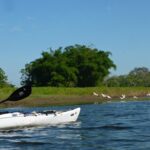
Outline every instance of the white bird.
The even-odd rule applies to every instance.
[[[99,95],[95,92],[93,92],[94,97],[95,96],[97,96]]]
[[[122,94],[120,98],[121,99],[125,99],[126,95],[124,94]]]
[[[148,96],[149,98],[150,94],[149,92],[148,94],[145,95]]]
[[[107,95],[102,93],[101,95],[104,99],[105,98],[111,99],[111,96]]]
[[[101,95],[103,98],[107,98],[107,95],[106,95],[102,93]]]
[[[111,96],[107,95],[107,98],[110,99],[111,99]]]

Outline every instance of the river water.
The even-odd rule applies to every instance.
[[[60,149],[69,150],[150,150],[150,101],[139,101],[137,102],[125,102],[127,103],[116,102],[100,104],[81,105],[81,113],[79,117],[77,122],[64,125],[50,126],[46,127],[30,128],[19,129],[7,131],[0,131],[0,150],[6,150],[10,149],[15,150],[27,150],[34,149],[39,150],[44,149],[62,150]],[[79,106],[63,106],[59,107],[33,108],[20,108],[6,109],[9,111],[27,111],[51,109],[60,110],[67,110],[67,109],[79,107]]]

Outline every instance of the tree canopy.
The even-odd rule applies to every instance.
[[[64,48],[64,49],[61,47],[55,50],[50,49],[49,51],[43,51],[41,55],[43,55],[41,57],[25,65],[25,66],[26,67],[21,70],[22,75],[21,80],[21,84],[25,84],[31,81],[34,86],[56,86],[77,87],[84,87],[95,86],[101,84],[104,78],[110,73],[109,70],[113,68],[114,69],[117,67],[109,57],[111,54],[110,52],[106,52],[102,50],[99,50],[95,48],[88,47],[84,45],[75,45],[73,46],[69,46]]]
[[[104,84],[111,87],[113,86],[115,87],[119,86],[117,87],[124,87],[135,86],[139,86],[150,87],[150,72],[148,68],[144,67],[138,67],[140,68],[135,68],[126,75],[115,76],[111,77],[106,80],[105,80]]]
[[[8,85],[7,81],[7,77],[3,69],[1,67],[0,69],[0,87],[3,87]]]

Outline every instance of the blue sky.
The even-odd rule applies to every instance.
[[[26,66],[24,65],[40,57],[42,51],[46,51],[49,48],[55,49],[61,46],[64,47],[76,44],[83,44],[103,50],[110,51],[112,54],[111,58],[117,66],[117,70],[112,72],[113,75],[127,74],[136,67],[145,67],[150,68],[150,61],[149,57],[150,51],[150,1],[148,0],[0,0],[0,66],[5,72],[8,77],[9,82],[16,85],[19,85],[21,75],[20,70]]]

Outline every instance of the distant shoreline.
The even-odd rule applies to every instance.
[[[150,88],[148,87],[123,87],[125,88],[117,87],[110,87],[112,88],[105,87],[101,87],[81,88],[65,88],[45,87],[34,87],[32,91],[32,94],[28,97],[26,99],[15,102],[7,102],[3,104],[0,105],[0,108],[11,107],[36,107],[55,106],[74,105],[93,104],[97,104],[111,102],[120,101],[122,102],[129,101],[150,100],[150,96],[148,95],[150,92]],[[0,89],[0,98],[1,100],[9,96],[14,90],[15,89],[9,88],[2,88],[4,89]],[[106,95],[111,97],[102,97]]]
[[[122,99],[123,100],[115,98],[109,99],[103,99],[99,97],[89,96],[60,96],[56,95],[56,96],[43,97],[39,98],[27,98],[23,100],[16,102],[7,102],[1,105],[0,108],[17,107],[42,107],[55,106],[59,106],[76,105],[94,104],[110,103],[111,102],[120,102],[135,101],[150,100],[150,98],[144,97],[142,97],[135,99],[128,97],[130,98]]]

